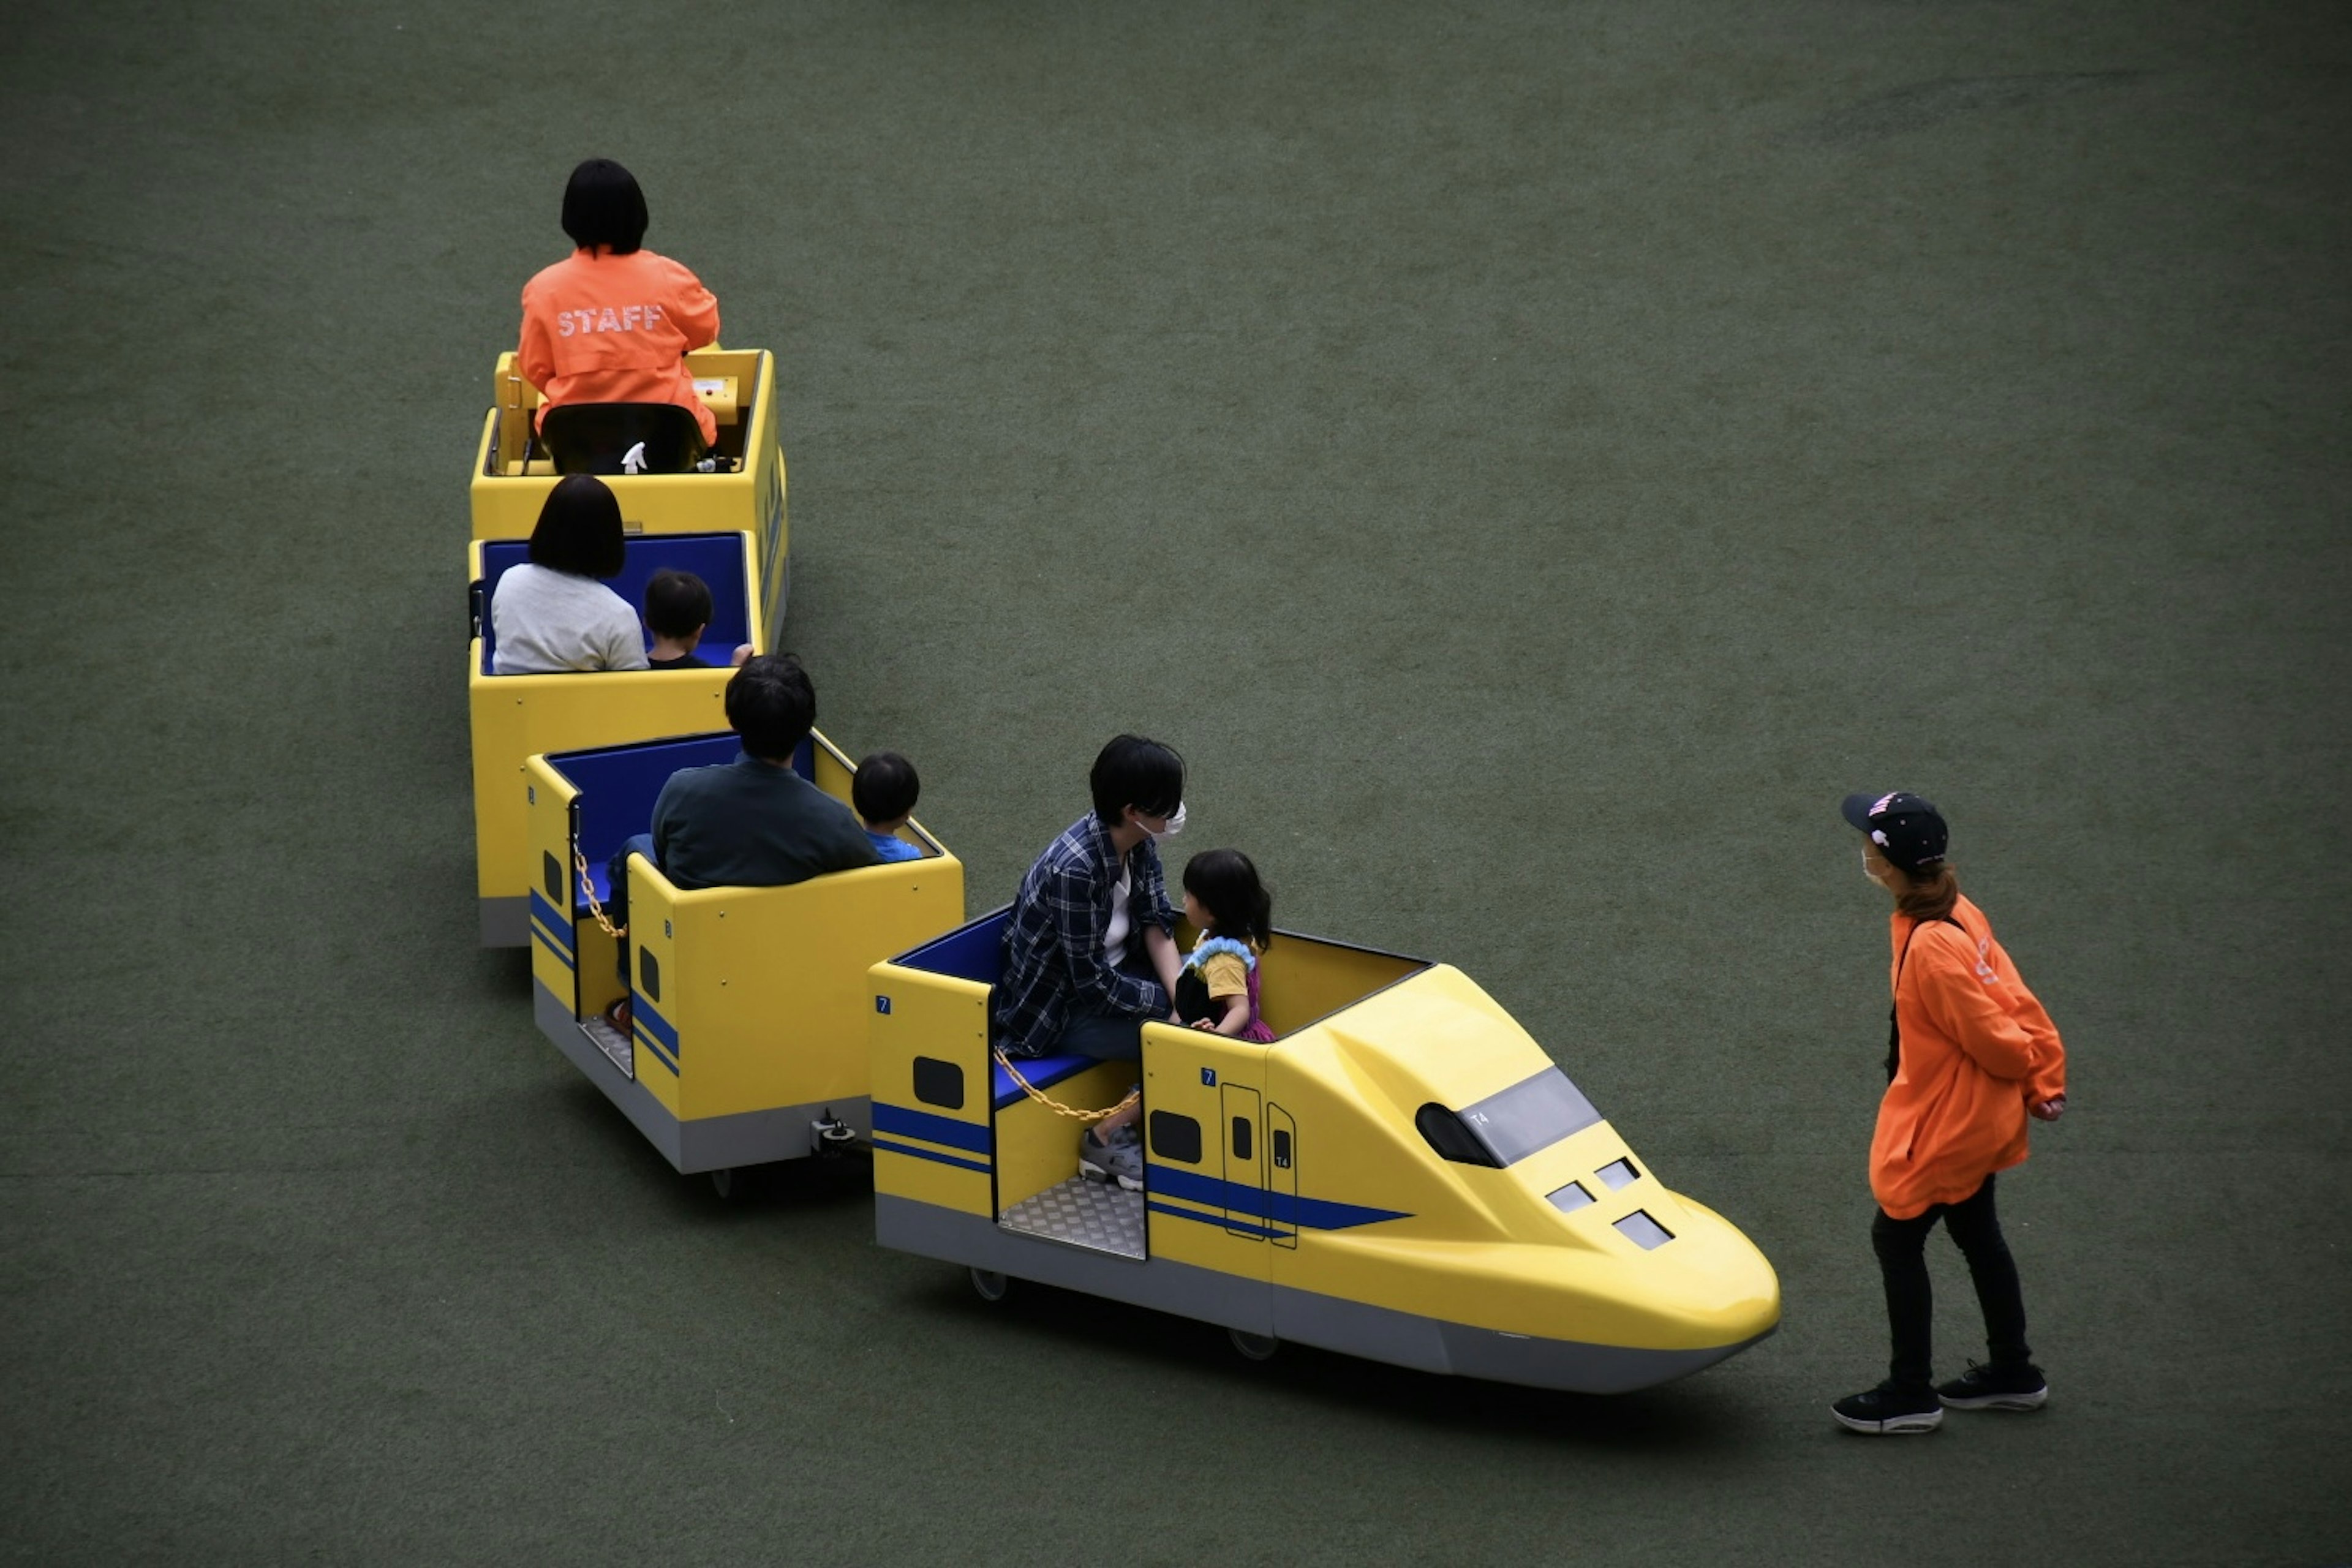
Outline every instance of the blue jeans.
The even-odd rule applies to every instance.
[[[658,868],[659,864],[651,833],[633,835],[615,851],[607,863],[610,895],[605,903],[606,915],[615,928],[627,925],[627,891],[626,861],[631,853],[641,854]],[[625,985],[629,981],[630,943],[625,936],[618,940],[617,953],[620,978]]]
[[[1147,1019],[1140,1016],[1087,1006],[1073,1006],[1061,1033],[1045,1054],[1078,1054],[1102,1060],[1140,1060],[1140,1029]],[[1141,935],[1139,931],[1134,946],[1118,967],[1120,973],[1158,985],[1158,976],[1141,950]]]

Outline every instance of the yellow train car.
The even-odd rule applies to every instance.
[[[787,888],[678,889],[641,854],[627,861],[629,978],[620,978],[620,945],[598,913],[610,898],[606,864],[630,836],[646,831],[661,786],[677,769],[734,760],[740,746],[728,732],[531,757],[528,763],[530,839],[538,879],[530,895],[535,1020],[543,1034],[610,1099],[681,1173],[709,1173],[723,1194],[735,1168],[802,1157],[869,1135],[866,970],[879,958],[952,929],[964,914],[962,865],[917,822],[901,835],[923,851],[922,858],[822,876]],[[845,803],[854,764],[821,735],[813,735],[793,761],[797,772]],[[626,1037],[604,1020],[608,1006],[625,993],[632,1003]]]
[[[776,366],[771,351],[709,348],[685,356],[701,399],[715,413],[719,433],[714,454],[726,467],[716,472],[604,475],[617,499],[629,533],[749,531],[754,536],[767,599],[761,605],[771,626],[781,623],[789,588],[789,534],[786,506],[787,475],[781,446]],[[473,536],[477,540],[527,538],[559,473],[535,433],[534,419],[541,395],[518,373],[513,352],[499,354],[494,370],[491,405],[485,416],[469,485]]]
[[[648,535],[625,540],[626,564],[609,585],[632,605],[641,605],[646,581],[664,567],[694,572],[712,589],[713,616],[698,653],[712,666],[705,669],[499,676],[490,673],[496,643],[488,606],[502,573],[528,559],[525,541],[475,541],[469,547],[471,623],[467,681],[477,852],[478,939],[482,946],[524,946],[530,941],[530,891],[534,880],[528,843],[525,763],[531,754],[710,730],[724,724],[723,698],[734,647],[744,643],[768,650],[753,537],[737,533]]]
[[[1287,1340],[1404,1366],[1555,1389],[1610,1394],[1654,1385],[1726,1359],[1773,1331],[1780,1317],[1778,1279],[1767,1258],[1727,1220],[1664,1185],[1523,1029],[1455,968],[1284,932],[1260,967],[1263,1013],[1278,1037],[1262,1045],[1157,1023],[1144,1026],[1140,1081],[1147,1157],[1142,1192],[1087,1183],[1076,1176],[1077,1123],[1030,1095],[991,1054],[987,1009],[1007,912],[1001,910],[871,970],[877,1238],[885,1246],[965,1265],[991,1300],[1016,1278],[1096,1294],[1224,1325],[1244,1353],[1261,1358]],[[1138,1078],[1137,1065],[1069,1057],[1013,1063],[1048,1099],[1079,1110],[1117,1104]]]

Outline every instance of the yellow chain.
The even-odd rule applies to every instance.
[[[583,853],[575,849],[574,860],[583,893],[586,900],[593,917],[604,932],[616,940],[625,937],[628,930],[627,926],[615,927],[605,914],[594,893],[590,873]]]
[[[1135,1106],[1139,1100],[1139,1088],[1134,1089],[1121,1101],[1109,1108],[1096,1110],[1080,1110],[1062,1104],[1028,1081],[1002,1050],[993,1053],[996,1062],[1003,1067],[1015,1083],[1028,1097],[1057,1115],[1088,1123],[1098,1122]]]

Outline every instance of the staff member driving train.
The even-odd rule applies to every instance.
[[[546,407],[591,403],[667,403],[684,407],[695,417],[706,447],[717,440],[716,418],[697,395],[682,355],[716,342],[719,326],[719,303],[691,270],[641,246],[649,217],[642,190],[626,169],[609,160],[592,158],[574,169],[562,199],[562,226],[577,247],[571,257],[540,271],[524,288],[519,363],[522,374],[541,394]]]

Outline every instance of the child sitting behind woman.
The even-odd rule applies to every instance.
[[[656,670],[709,668],[709,663],[696,652],[713,615],[713,597],[706,582],[694,573],[667,568],[656,572],[647,584],[644,604],[644,620],[653,640],[647,665]],[[740,668],[751,655],[751,646],[747,643],[736,647],[730,663]]]
[[[922,858],[924,852],[916,845],[896,836],[907,824],[919,797],[919,781],[910,763],[898,752],[877,752],[868,755],[858,763],[852,781],[852,805],[877,852],[886,863]]]
[[[1258,957],[1272,941],[1270,898],[1248,857],[1236,849],[1214,849],[1192,857],[1182,875],[1184,916],[1202,934],[1180,971],[1175,997],[1178,1018],[1192,1027],[1257,1042],[1272,1041],[1276,1036],[1260,1016]]]

